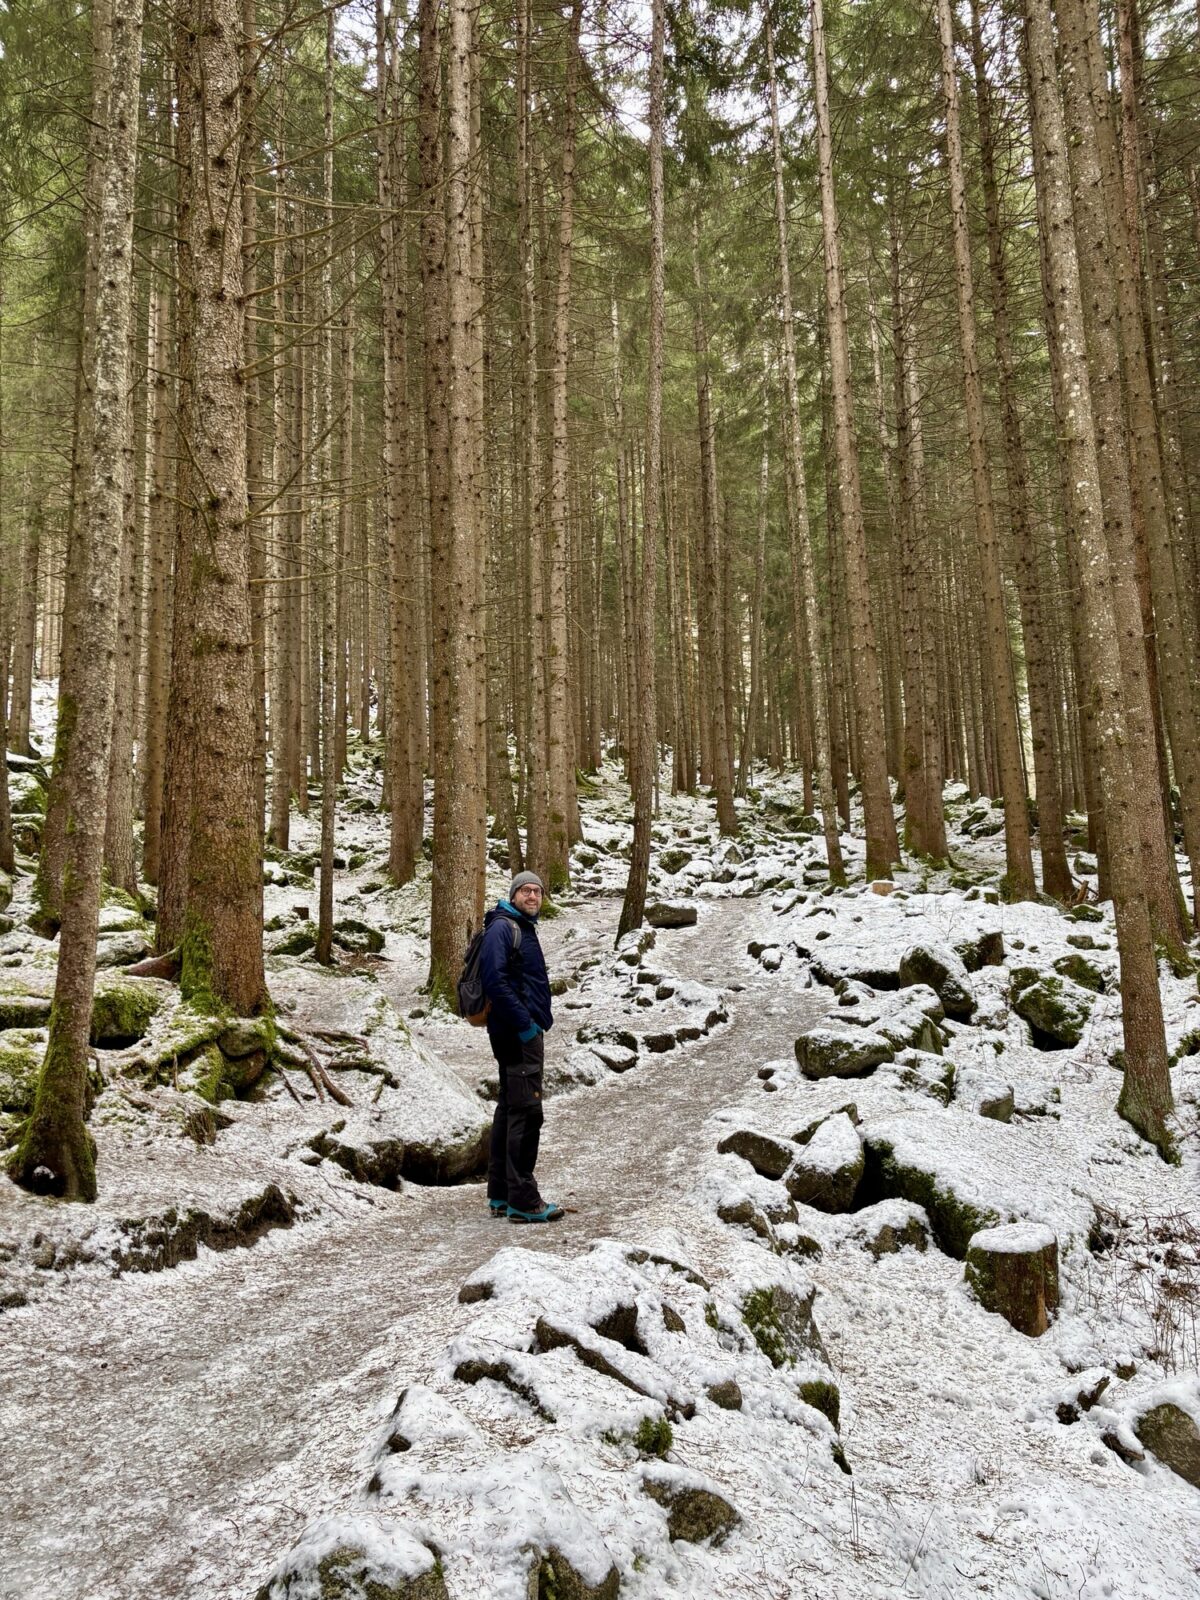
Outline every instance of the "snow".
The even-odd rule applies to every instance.
[[[1049,1227],[1034,1223],[1014,1223],[997,1227],[978,1230],[971,1238],[969,1248],[993,1254],[1029,1254],[1047,1249],[1057,1244],[1055,1235]]]
[[[117,1052],[94,1118],[102,1196],[89,1211],[30,1200],[0,1181],[0,1270],[27,1298],[0,1311],[0,1418],[12,1447],[0,1467],[0,1594],[7,1600],[230,1599],[272,1583],[272,1600],[317,1597],[316,1567],[337,1549],[360,1552],[359,1578],[387,1585],[441,1561],[450,1599],[527,1600],[531,1570],[552,1547],[595,1583],[616,1566],[623,1600],[820,1594],[823,1600],[963,1600],[973,1595],[1189,1600],[1200,1590],[1200,1498],[1185,1481],[1138,1451],[1136,1419],[1167,1399],[1200,1419],[1200,1381],[1185,1295],[1200,1270],[1194,1233],[1200,1157],[1200,1055],[1174,1066],[1183,1163],[1170,1168],[1115,1115],[1121,1018],[1111,982],[1074,1049],[1040,1051],[1008,1002],[1011,966],[1050,970],[1082,935],[1105,976],[1116,971],[1112,918],[1080,925],[1051,905],[992,903],[1004,840],[978,832],[1001,813],[952,803],[952,848],[968,888],[919,867],[899,874],[892,895],[804,884],[821,845],[770,820],[800,805],[799,781],[758,775],[777,812],[743,803],[739,864],[718,837],[709,802],[663,794],[649,892],[698,905],[697,927],[659,932],[631,966],[612,949],[629,834],[626,794],[611,766],[583,807],[588,865],[543,937],[552,973],[568,980],[547,1045],[552,1083],[538,1177],[570,1210],[562,1224],[519,1233],[487,1217],[482,1187],[362,1183],[311,1146],[339,1120],[349,1135],[447,1141],[487,1122],[488,1041],[424,997],[429,868],[399,892],[385,886],[386,818],[367,808],[339,818],[337,910],[380,929],[384,949],[325,972],[303,957],[271,957],[268,981],[287,1026],[357,1035],[396,1086],[349,1065],[334,1069],[354,1108],[285,1093],[227,1103],[212,1145],[171,1132],[168,1094],[153,1114],[129,1102]],[[845,1216],[814,1211],[716,1145],[737,1128],[756,1130],[829,1167],[879,1142],[1002,1222],[1001,1237],[1059,1241],[1062,1305],[1047,1334],[1033,1341],[982,1310],[937,1242],[875,1255],[868,1241],[928,1221],[920,1204],[872,1194]],[[915,942],[956,949],[988,932],[1003,935],[1005,963],[970,973],[972,1023],[942,1022],[944,1057],[911,1052],[854,1080],[803,1078],[793,1041],[818,1024],[858,1036],[932,1007],[928,993],[849,983],[855,1007],[812,974],[886,973]],[[167,1271],[113,1274],[130,1227],[191,1206],[225,1218],[271,1181],[294,1201],[294,1218],[241,1248],[199,1251]],[[721,1545],[674,1543],[645,1477],[721,1494],[741,1518]],[[316,844],[317,816],[295,821],[293,857],[275,864],[266,913],[286,932],[317,893],[300,857]],[[28,880],[18,876],[5,977],[23,993],[49,993],[55,954],[22,928]],[[777,1295],[818,1330],[775,1365],[745,1311]],[[1200,1030],[1196,981],[1162,973],[1171,1048]],[[374,802],[378,775],[357,750],[346,793]],[[614,1071],[578,1031],[628,1032]],[[1011,1124],[978,1115],[985,1092],[1012,1085]],[[642,1423],[672,1428],[662,1461],[637,1446]],[[767,1221],[763,1235],[718,1215],[745,1200]],[[813,1406],[818,1384],[837,1385],[839,1426]],[[1102,1395],[1068,1423],[1058,1413],[1107,1376]],[[694,857],[676,876],[656,862],[674,844]],[[751,942],[784,953],[777,969],[747,952]],[[861,878],[862,840],[845,838],[848,865]],[[489,867],[489,894],[508,887],[499,861]],[[475,1361],[502,1375],[457,1377]]]

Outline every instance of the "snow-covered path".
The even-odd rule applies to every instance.
[[[453,1189],[337,1189],[320,1219],[271,1233],[251,1249],[211,1254],[167,1272],[115,1280],[87,1277],[27,1315],[8,1315],[0,1355],[0,1423],[6,1443],[0,1474],[0,1595],[5,1600],[229,1599],[251,1595],[271,1561],[332,1494],[361,1481],[378,1398],[432,1359],[468,1315],[455,1299],[458,1284],[517,1231],[487,1218],[480,1186]],[[660,935],[660,950],[675,974],[723,988],[736,980],[747,987],[729,997],[730,1023],[691,1047],[643,1059],[636,1070],[549,1104],[539,1171],[546,1193],[576,1209],[562,1226],[517,1234],[520,1244],[569,1253],[586,1249],[595,1237],[669,1225],[690,1190],[702,1125],[716,1108],[737,1098],[765,1059],[789,1053],[794,1037],[828,1007],[828,991],[797,993],[772,981],[744,952],[766,906],[727,899],[706,903],[698,928]],[[617,906],[595,903],[587,917],[606,926]],[[576,1010],[564,1014],[564,1034],[590,1018]],[[45,1387],[29,1392],[34,1372]]]

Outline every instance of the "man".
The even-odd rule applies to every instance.
[[[548,974],[535,927],[545,891],[537,874],[523,871],[513,878],[508,896],[486,915],[479,970],[484,994],[490,1003],[487,1018],[489,1040],[499,1068],[499,1096],[493,1120],[488,1177],[489,1205],[492,1215],[517,1223],[541,1223],[561,1220],[564,1208],[542,1200],[534,1176],[542,1123],[544,1035],[552,1026],[551,997]]]

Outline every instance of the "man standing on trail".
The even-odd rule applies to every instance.
[[[499,1096],[493,1119],[488,1177],[488,1199],[492,1215],[517,1223],[540,1223],[561,1220],[564,1208],[541,1199],[534,1176],[542,1123],[544,1035],[552,1026],[550,985],[536,926],[545,890],[537,874],[523,871],[513,878],[508,895],[486,917],[478,970],[488,1004],[487,1025],[490,1043],[499,1068]]]

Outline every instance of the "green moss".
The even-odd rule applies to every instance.
[[[314,948],[316,943],[317,931],[313,923],[306,921],[299,924],[282,939],[273,944],[271,953],[276,955],[299,956]]]
[[[104,983],[97,987],[94,995],[90,1038],[93,1045],[114,1047],[135,1042],[144,1036],[161,1003],[158,993],[150,985],[139,983],[135,978]]]
[[[37,1081],[46,1048],[47,1036],[45,1029],[16,1028],[0,1031],[0,1109],[11,1112],[28,1113],[32,1108]]]
[[[25,1123],[18,1144],[7,1164],[12,1180],[33,1191],[88,1203],[96,1201],[95,1145],[85,1123],[91,1096],[86,1057],[81,1061],[69,1045],[57,1006],[52,1010],[46,1055],[36,1086],[32,1110]]]
[[[898,1160],[891,1146],[884,1140],[868,1139],[865,1145],[867,1164],[863,1193],[879,1198],[901,1198],[925,1207],[937,1243],[945,1253],[959,1260],[964,1259],[968,1242],[974,1233],[1004,1220],[995,1209],[965,1200],[932,1172]]]
[[[210,930],[194,913],[189,913],[187,924],[181,945],[181,961],[180,990],[183,998],[195,1010],[221,1016],[225,1009],[217,999],[213,986],[213,961]]]
[[[794,1365],[795,1359],[789,1348],[774,1287],[754,1289],[742,1302],[742,1316],[758,1347],[777,1369],[785,1365]]]
[[[1053,964],[1056,972],[1065,977],[1096,993],[1104,993],[1107,987],[1105,978],[1099,967],[1080,953],[1074,953],[1056,959]]]
[[[634,1440],[635,1445],[641,1455],[662,1459],[667,1455],[673,1444],[673,1431],[670,1424],[665,1418],[654,1418],[647,1416],[641,1419]]]
[[[209,1103],[216,1104],[222,1100],[234,1097],[234,1092],[227,1080],[225,1058],[215,1042],[209,1044],[179,1072],[179,1087],[192,1090]]]
[[[835,1429],[839,1428],[840,1408],[840,1393],[838,1387],[832,1381],[820,1379],[809,1379],[799,1385],[800,1398],[826,1416]]]
[[[568,868],[560,862],[552,862],[546,872],[545,878],[547,893],[551,894],[568,886],[570,881]]]
[[[715,1302],[710,1300],[705,1302],[704,1315],[705,1322],[713,1331],[718,1331],[720,1327],[720,1319]]]

